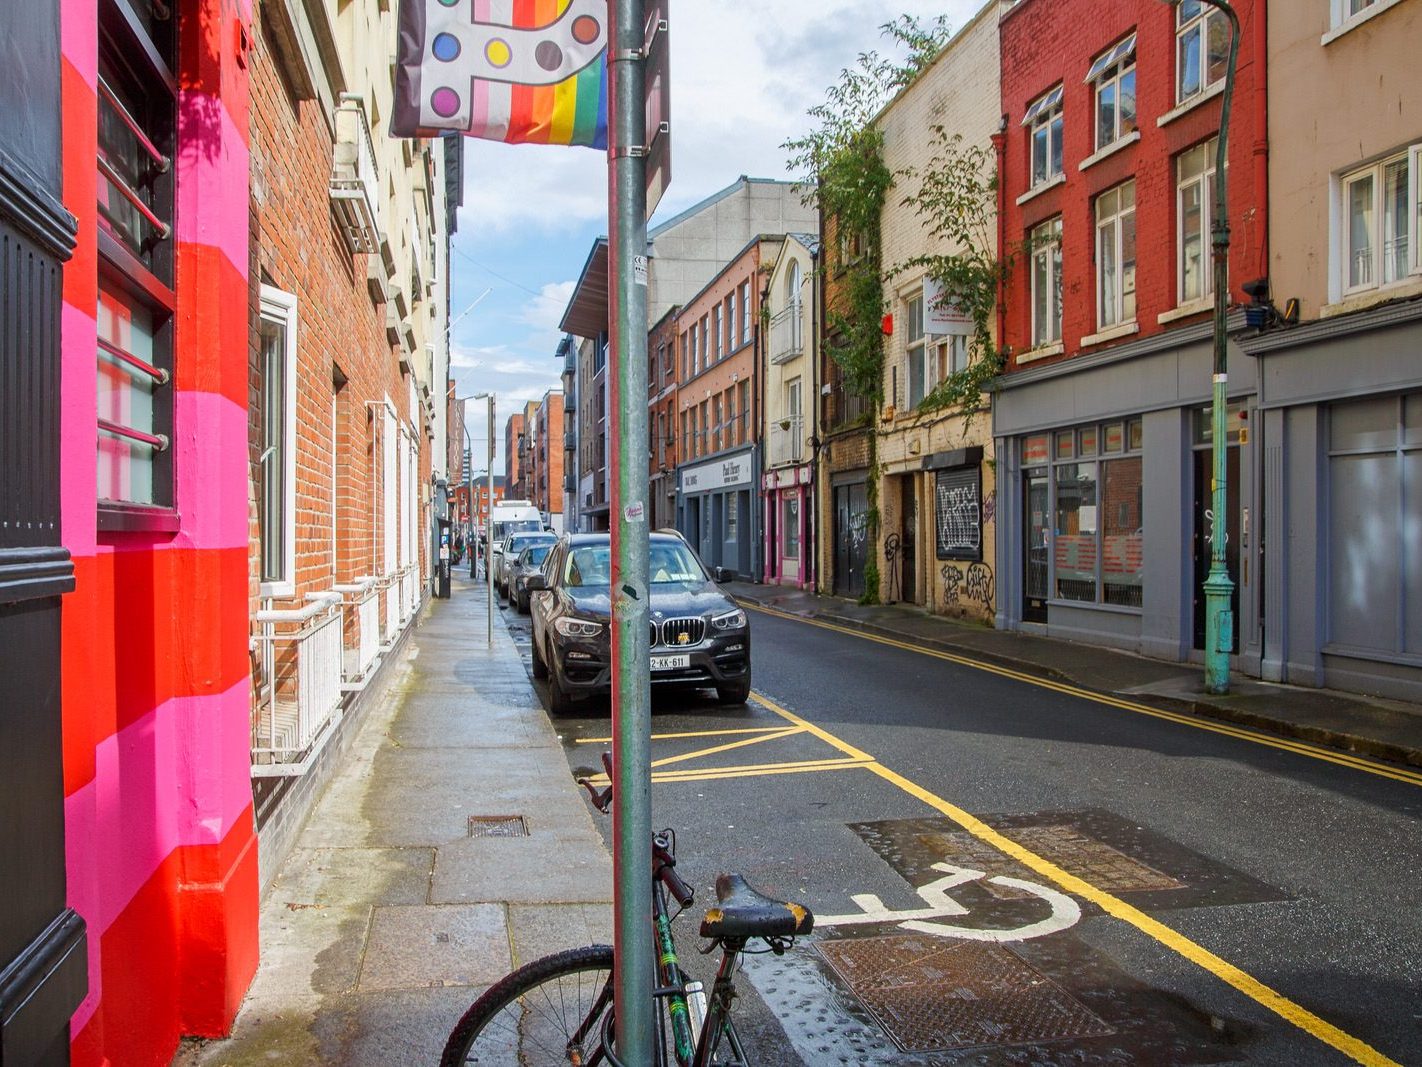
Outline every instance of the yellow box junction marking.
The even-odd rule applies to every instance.
[[[701,737],[717,737],[744,734],[776,733],[786,729],[780,726],[773,727],[735,728],[716,730],[692,731],[651,734],[651,740],[659,740]],[[610,735],[606,737],[580,738],[574,740],[574,744],[608,744],[614,740]]]
[[[1112,894],[1101,889],[1026,848],[962,809],[879,763],[868,754],[756,692],[751,699],[850,757],[851,765],[864,767],[949,818],[969,833],[1071,893],[1089,901],[1202,968],[1293,1025],[1358,1062],[1373,1067],[1402,1067],[1396,1061],[1304,1008],[1202,946]]]
[[[852,636],[864,640],[916,653],[1099,704],[1288,752],[1413,785],[1422,786],[1422,773],[1344,752],[1272,735],[1246,728],[1165,710],[1122,698],[1051,680],[944,651],[748,603],[741,602],[743,607],[775,617]]]

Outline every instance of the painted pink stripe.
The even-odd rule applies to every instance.
[[[61,312],[61,377],[60,400],[61,434],[61,474],[60,493],[62,542],[75,558],[94,556],[97,544],[95,521],[97,482],[96,426],[97,322],[92,314],[65,302]]]
[[[177,499],[182,531],[165,546],[186,549],[231,549],[249,545],[248,506],[245,489],[248,477],[248,431],[246,410],[221,394],[180,390],[175,397],[174,426],[175,463],[177,470]]]
[[[222,102],[209,94],[185,91],[179,93],[179,145],[175,228],[178,241],[218,248],[243,280],[248,277],[249,211],[248,191],[250,152]]]
[[[98,61],[98,17],[96,0],[62,0],[61,13],[61,52],[91,88],[97,91]]]

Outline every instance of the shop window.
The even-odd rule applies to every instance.
[[[1085,80],[1094,85],[1096,149],[1101,150],[1137,130],[1136,100],[1135,33],[1128,37],[1104,53],[1095,60]]]
[[[1062,316],[1062,221],[1060,215],[1034,228],[1029,235],[1031,269],[1032,348],[1041,348],[1061,341]]]
[[[1031,185],[1035,188],[1061,176],[1063,172],[1063,86],[1059,84],[1029,105],[1021,124],[1028,129],[1031,167]]]
[[[792,495],[783,500],[782,528],[783,532],[783,556],[792,559],[798,559],[800,552],[800,501],[798,496]]]
[[[1136,254],[1135,181],[1131,180],[1101,194],[1096,202],[1098,322],[1101,329],[1134,321],[1136,314]]]
[[[739,494],[733,491],[724,495],[725,506],[725,527],[726,539],[729,543],[738,541],[739,525]]]
[[[264,285],[260,294],[260,416],[258,422],[260,435],[255,443],[259,451],[257,503],[262,592],[263,596],[291,596],[295,589],[295,540],[296,452],[295,443],[297,304],[295,296]]]
[[[1228,19],[1219,9],[1200,0],[1181,0],[1176,9],[1176,103],[1183,103],[1224,79],[1227,69],[1231,32]]]
[[[170,64],[173,52],[172,23],[106,0],[99,5],[97,172],[100,280],[97,308],[97,470],[100,528],[116,529],[141,527],[176,519],[171,444],[173,437],[173,160],[176,142],[176,105]]]

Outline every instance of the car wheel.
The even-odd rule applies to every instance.
[[[548,671],[549,712],[554,715],[565,715],[572,712],[574,704],[572,696],[562,684],[556,667],[549,664]]]
[[[716,689],[719,702],[726,705],[744,704],[750,695],[751,685],[749,677],[741,681],[720,686]]]
[[[531,646],[531,674],[536,679],[543,679],[548,677],[549,671],[547,664],[544,660],[536,639]]]
[[[527,593],[518,593],[516,596],[516,602],[517,612],[522,615],[526,615],[530,614],[530,605]]]

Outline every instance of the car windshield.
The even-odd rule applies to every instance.
[[[537,535],[524,534],[509,537],[508,542],[508,551],[515,556],[531,544],[544,540],[545,538]],[[551,544],[554,539],[549,536],[546,540]]]
[[[526,520],[510,520],[494,523],[496,541],[501,541],[513,534],[531,532],[541,532],[541,523],[536,520],[530,519]]]
[[[525,566],[540,567],[553,546],[551,542],[531,546],[525,549],[519,558],[519,564]]]
[[[695,557],[686,546],[673,542],[655,542],[650,545],[649,564],[649,576],[652,584],[700,583],[706,580],[705,574]],[[569,587],[607,586],[610,581],[610,543],[575,546],[569,554],[565,568],[565,582]]]

